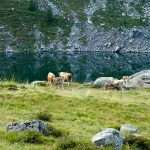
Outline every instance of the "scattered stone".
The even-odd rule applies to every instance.
[[[47,126],[43,121],[39,120],[32,120],[34,121],[22,122],[14,122],[6,126],[6,130],[9,131],[13,131],[17,132],[24,131],[32,131],[32,130],[36,132],[40,132],[44,135],[48,134],[47,133]]]
[[[138,132],[137,128],[135,126],[128,124],[124,124],[122,125],[121,126],[120,131],[121,135],[125,136],[128,132],[129,133],[133,135],[138,136],[137,132],[138,134]]]
[[[113,147],[117,150],[121,150],[123,143],[123,138],[121,136],[119,131],[115,129],[111,128],[107,128],[97,134],[92,138],[92,141],[95,145],[100,146],[106,146],[104,147],[111,146]]]
[[[121,49],[122,48],[118,45],[117,45],[114,51],[115,52],[119,52]]]
[[[110,41],[109,43],[105,43],[105,45],[103,45],[107,48],[109,48],[113,45],[112,44]]]

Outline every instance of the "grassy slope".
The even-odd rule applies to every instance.
[[[15,91],[11,91],[1,85],[0,102],[1,107],[0,112],[0,149],[33,149],[46,149],[51,148],[58,142],[58,138],[48,137],[44,138],[47,142],[43,144],[23,144],[19,143],[15,144],[12,144],[7,141],[5,137],[5,126],[9,123],[13,121],[22,121],[35,119],[37,113],[42,112],[46,112],[53,115],[52,122],[46,122],[63,131],[69,132],[69,134],[76,137],[80,140],[84,140],[90,143],[92,136],[96,134],[100,129],[108,127],[115,127],[128,123],[135,125],[141,131],[141,135],[150,139],[150,115],[150,89],[144,89],[146,90],[141,89],[133,91],[127,91],[123,93],[116,91],[106,91],[98,89],[94,89],[75,84],[70,87],[66,87],[64,91],[62,90],[56,90],[49,87],[33,87],[29,85],[17,85],[19,89]],[[32,114],[33,116],[27,115]],[[8,85],[6,83],[5,87]]]

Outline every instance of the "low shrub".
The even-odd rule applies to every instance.
[[[10,132],[6,133],[6,138],[10,143],[14,143],[18,142],[23,143],[27,143],[38,144],[42,144],[43,142],[43,138],[41,133],[33,131],[29,131],[27,132]]]
[[[47,136],[52,136],[56,138],[60,137],[66,134],[68,133],[65,133],[65,132],[55,128],[53,126],[49,125],[48,126],[48,131]]]
[[[10,82],[6,81],[7,82],[0,82],[0,87],[3,88],[7,88],[11,90],[11,89],[16,90],[17,88],[17,84],[11,81]]]
[[[47,112],[40,112],[36,114],[36,118],[39,120],[46,121],[52,121],[52,114],[51,114]]]
[[[38,7],[35,0],[29,0],[29,5],[28,10],[31,11],[35,11],[39,8]]]
[[[145,138],[146,137],[138,136],[129,136],[125,138],[124,143],[125,145],[129,145],[130,148],[138,150],[149,150],[150,148],[150,140]]]
[[[76,150],[96,150],[100,147],[96,147],[96,146],[92,144],[92,142],[79,141],[76,137],[66,136],[61,138],[56,142],[56,143],[53,148],[55,150],[71,150],[69,149]]]

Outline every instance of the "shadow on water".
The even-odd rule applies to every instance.
[[[25,51],[21,52],[6,53],[2,52],[0,54],[0,79],[9,79],[14,78],[19,81],[24,81],[22,82],[28,81],[30,82],[36,80],[47,80],[47,76],[48,72],[52,72],[58,76],[58,72],[63,71],[72,72],[74,81],[83,83],[84,82],[89,82],[96,79],[97,77],[104,76],[112,76],[120,79],[124,75],[130,75],[136,72],[146,69],[150,68],[150,53],[124,53],[120,54],[99,52],[68,52],[54,51],[38,52]]]

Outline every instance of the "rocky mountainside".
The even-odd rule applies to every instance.
[[[88,51],[100,51],[123,52],[150,52],[150,0],[79,0],[18,0],[0,0],[0,51],[4,51],[8,52],[22,50],[37,50],[43,51],[47,50]]]

